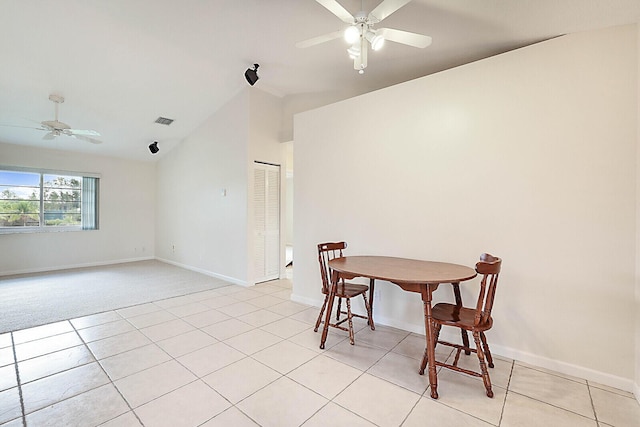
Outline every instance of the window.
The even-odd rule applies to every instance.
[[[92,230],[98,229],[98,199],[99,177],[85,174],[23,169],[15,170],[0,168],[0,233],[30,231]]]

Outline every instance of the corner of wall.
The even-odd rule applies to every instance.
[[[636,24],[637,39],[636,44],[636,94],[636,125],[637,129],[636,140],[636,254],[635,309],[636,322],[635,333],[635,375],[634,394],[637,400],[640,404],[640,82],[637,76],[640,69],[640,24]]]

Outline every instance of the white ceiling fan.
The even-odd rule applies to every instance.
[[[72,129],[69,125],[58,120],[59,104],[64,103],[64,97],[55,94],[51,94],[48,99],[55,103],[55,119],[53,120],[40,122],[41,127],[33,128],[31,129],[43,130],[49,132],[43,136],[43,140],[51,140],[61,135],[71,136],[77,139],[96,144],[102,143],[102,141],[94,138],[100,136],[100,133],[94,130]],[[20,126],[11,126],[14,127],[22,127]]]
[[[296,43],[296,47],[301,48],[309,47],[335,39],[343,36],[350,46],[347,50],[348,54],[354,61],[354,68],[362,75],[367,65],[367,56],[369,44],[374,51],[380,49],[386,40],[419,48],[425,48],[432,43],[431,37],[415,33],[389,28],[382,28],[374,29],[374,25],[378,23],[411,1],[412,0],[384,0],[368,14],[363,10],[353,15],[335,0],[315,0],[320,4],[348,25],[345,29],[336,31]]]

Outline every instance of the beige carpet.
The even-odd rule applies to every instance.
[[[46,273],[0,277],[0,333],[13,331],[102,312],[177,296],[219,288],[231,284],[215,278],[158,261],[143,261],[114,265],[57,271]]]

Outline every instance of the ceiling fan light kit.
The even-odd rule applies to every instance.
[[[420,34],[387,28],[373,29],[374,25],[378,23],[411,1],[412,0],[384,0],[372,11],[368,14],[363,10],[353,15],[335,0],[315,0],[321,5],[348,25],[343,31],[337,31],[296,43],[297,48],[305,48],[329,41],[342,36],[350,46],[347,50],[348,55],[354,62],[354,69],[363,74],[367,64],[367,53],[369,45],[374,52],[380,50],[387,40],[419,48],[425,48],[432,43],[431,37]]]
[[[345,41],[349,44],[354,44],[359,39],[360,35],[360,31],[358,27],[354,25],[351,25],[346,28],[344,32],[344,37]]]
[[[371,44],[372,50],[376,51],[382,48],[385,40],[382,34],[377,34],[374,32],[370,30],[368,30],[365,36],[367,40]]]
[[[350,47],[347,50],[348,53],[350,58],[354,60],[358,57],[360,56],[361,50],[359,45],[355,44]]]

